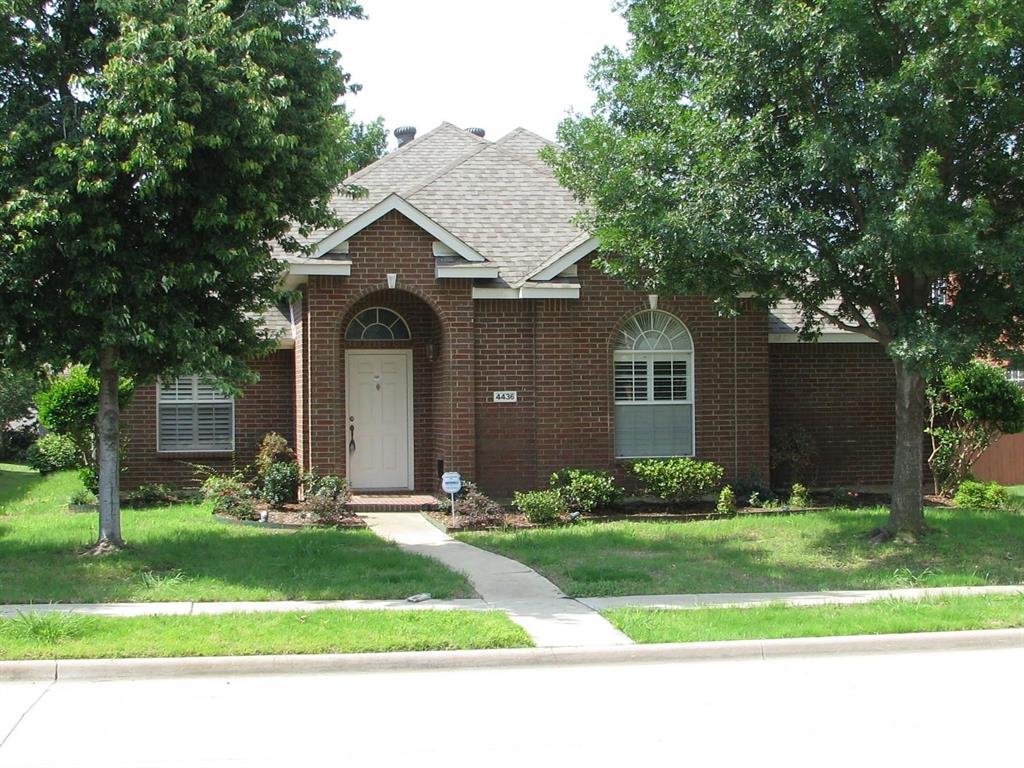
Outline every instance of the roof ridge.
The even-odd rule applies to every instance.
[[[429,186],[454,169],[476,155],[489,148],[495,146],[491,141],[471,149],[434,173],[425,179],[421,180],[406,188],[400,193],[402,197],[408,198]]]
[[[527,134],[542,141],[544,143],[551,146],[559,146],[557,142],[521,126],[519,126],[511,131],[507,134],[494,142],[495,145],[499,145],[507,141],[520,134]]]
[[[386,154],[372,163],[366,166],[347,177],[344,183],[348,184],[362,177],[372,169],[377,168],[400,155],[406,150],[411,148],[444,129],[449,128],[462,132],[480,141],[484,141],[488,144],[492,144],[462,129],[447,121],[442,121],[439,125],[422,135]]]

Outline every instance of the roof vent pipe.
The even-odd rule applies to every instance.
[[[485,130],[481,128],[477,127],[472,127],[465,129],[470,133],[478,137],[484,138],[485,134]]]
[[[410,142],[415,138],[416,132],[416,128],[413,126],[401,126],[393,130],[394,135],[398,141],[398,147],[401,147]]]

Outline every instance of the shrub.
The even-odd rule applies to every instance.
[[[506,511],[503,507],[481,491],[474,483],[464,480],[462,489],[456,496],[456,514],[465,524],[479,526],[495,526],[505,523]],[[442,512],[451,513],[451,501],[446,497],[440,502],[439,507]]]
[[[321,496],[347,503],[352,496],[346,480],[332,475],[319,476],[311,470],[302,477],[302,484],[304,495],[307,499],[313,496]]]
[[[234,473],[230,475],[212,475],[203,482],[202,489],[204,498],[212,502],[214,513],[227,515],[241,519],[258,519],[258,515],[250,487],[244,481],[239,473]]]
[[[151,506],[171,504],[176,503],[180,500],[177,494],[168,485],[157,483],[144,484],[127,494],[127,500],[132,504],[138,506]]]
[[[344,499],[329,493],[317,494],[307,495],[302,504],[302,509],[315,521],[324,525],[337,525],[345,518],[349,516]]]
[[[79,488],[73,492],[69,498],[69,504],[79,506],[93,505],[97,503],[97,496],[91,492],[86,488]]]
[[[98,470],[94,466],[88,465],[79,468],[78,473],[79,478],[85,488],[93,494],[98,494],[99,488]]]
[[[271,432],[264,435],[255,462],[257,473],[263,478],[273,465],[282,463],[289,464],[295,464],[296,458],[294,451],[290,448],[286,439],[278,433]]]
[[[798,508],[811,506],[811,501],[808,490],[805,486],[799,483],[794,483],[792,486],[788,506]]]
[[[43,474],[51,472],[79,467],[81,463],[81,459],[74,443],[69,437],[54,432],[41,437],[29,447],[26,453],[26,463],[32,468]]]
[[[1006,505],[1009,497],[1007,489],[998,483],[990,482],[982,482],[971,480],[964,480],[959,485],[953,499],[957,506],[964,507],[990,509],[997,509]]]
[[[622,501],[623,489],[615,485],[614,479],[609,472],[567,468],[551,474],[550,487],[558,492],[565,504],[567,511],[571,513],[588,513],[597,508],[610,506]]]
[[[531,523],[541,525],[556,522],[566,513],[565,504],[560,494],[552,489],[543,491],[519,492],[514,493],[514,505]]]
[[[91,463],[94,450],[93,431],[98,412],[99,382],[84,365],[75,365],[52,379],[44,389],[35,394],[34,399],[38,409],[39,422],[50,431],[63,434],[70,438],[78,451],[81,464]],[[119,383],[119,403],[122,408],[129,402],[134,390],[132,379],[122,378]]]
[[[772,431],[770,453],[770,461],[773,477],[778,476],[792,480],[808,482],[813,481],[817,462],[818,453],[815,441],[808,430],[800,426],[787,426]]]
[[[632,471],[639,480],[645,492],[658,497],[665,501],[682,502],[696,499],[713,491],[721,481],[724,471],[721,466],[712,462],[700,461],[689,458],[673,458],[669,459],[652,459],[635,462],[632,467]]]
[[[750,498],[756,494],[759,500],[768,499],[774,499],[775,495],[765,482],[759,473],[755,471],[749,471],[736,479],[732,486],[735,496],[741,503],[748,504]]]
[[[718,515],[732,515],[736,510],[735,495],[733,490],[728,484],[721,489],[718,497],[715,510]]]
[[[280,462],[271,464],[262,475],[262,486],[261,495],[264,500],[275,506],[296,501],[297,491],[299,483],[299,472],[296,464]]]

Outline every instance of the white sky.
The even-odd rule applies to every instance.
[[[461,127],[482,127],[492,141],[521,126],[554,140],[557,126],[571,108],[586,114],[594,101],[585,79],[592,56],[607,44],[623,48],[628,38],[624,20],[612,11],[610,0],[362,0],[367,20],[338,22],[330,45],[343,53],[342,65],[364,89],[359,94],[346,96],[346,104],[362,122],[383,115],[389,134],[399,125],[415,125],[419,136],[446,120]]]

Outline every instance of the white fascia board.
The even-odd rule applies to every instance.
[[[277,339],[277,348],[286,350],[295,348],[295,338],[286,336],[282,336]]]
[[[569,267],[575,264],[598,248],[599,244],[597,237],[592,237],[576,246],[551,263],[528,275],[527,280],[549,280],[556,277]]]
[[[351,276],[351,261],[325,260],[304,260],[300,262],[290,262],[288,268],[289,274],[302,276],[317,275]]]
[[[499,268],[495,265],[482,265],[478,263],[467,263],[463,265],[435,265],[435,274],[436,278],[459,279],[495,279],[499,277]]]
[[[520,298],[519,290],[514,288],[472,287],[472,299],[498,299],[507,300]]]
[[[520,292],[521,298],[562,299],[578,299],[580,295],[580,286],[577,284],[570,284],[558,283],[554,284],[526,285],[520,288]]]
[[[805,341],[796,333],[769,333],[768,342],[774,344],[791,343],[876,343],[874,339],[863,334],[844,331],[821,333],[817,338]]]
[[[524,286],[520,288],[507,288],[473,287],[472,294],[473,299],[502,299],[506,300],[521,299],[578,299],[580,295],[580,286],[571,284],[543,284],[537,285]]]
[[[315,248],[314,256],[319,257],[325,255],[342,243],[369,226],[391,211],[397,211],[452,250],[456,254],[469,261],[480,262],[485,261],[484,257],[458,238],[449,232],[409,202],[397,194],[392,193],[366,211],[354,218],[341,228],[324,238]]]

